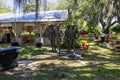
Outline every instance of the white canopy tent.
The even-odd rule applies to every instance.
[[[42,24],[46,24],[48,25],[52,24],[66,21],[68,17],[68,10],[55,10],[51,11],[40,11],[39,13],[38,20],[36,21],[35,13],[30,13],[22,15],[24,14],[17,14],[15,15],[11,13],[5,14],[0,14],[0,27],[10,27],[10,25],[13,29],[16,35],[17,38],[21,32],[23,26],[29,26],[27,25],[31,26],[35,26],[36,24],[37,23],[36,29],[37,27],[37,32],[41,34],[40,35],[41,37],[44,32],[46,28],[46,25],[44,26],[39,25]]]

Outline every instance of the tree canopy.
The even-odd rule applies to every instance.
[[[109,33],[109,31],[110,27],[116,23],[120,23],[120,0],[58,0],[59,4],[58,3],[57,7],[51,2],[47,3],[46,0],[13,0],[18,3],[15,4],[15,5],[22,9],[24,8],[24,11],[28,11],[28,13],[30,9],[30,11],[34,11],[36,12],[36,16],[37,18],[38,11],[42,9],[43,10],[47,10],[58,9],[56,10],[68,9],[69,15],[68,22],[71,23],[78,22],[75,20],[79,20],[80,23],[84,23],[85,20],[87,22],[87,26],[90,28],[94,27],[99,24],[101,24],[102,28],[102,31],[105,33]],[[30,3],[28,4],[26,5],[28,6],[25,6],[28,1]],[[31,3],[35,3],[33,4],[31,6]]]
[[[2,2],[4,1],[0,0],[0,13],[7,13],[12,11],[9,6]]]
[[[30,7],[31,9],[31,5],[32,3],[33,7],[35,7],[36,19],[37,21],[38,17],[38,14],[41,9],[44,10],[45,10],[46,6],[47,0],[14,0],[14,13],[18,12],[17,11],[18,9],[20,13],[21,11],[25,13],[29,10],[26,10],[27,8],[28,7],[26,6],[27,4],[29,9]],[[30,10],[35,10],[33,9],[35,8],[32,9]],[[30,4],[29,6],[28,4]]]
[[[35,4],[36,6],[35,2],[31,3],[27,3],[23,9],[23,12],[35,12],[36,9],[34,8],[36,7]],[[51,2],[47,2],[46,4],[46,8],[45,9],[43,8],[40,9],[44,10],[55,10],[56,8],[55,3]]]
[[[87,21],[87,26],[91,27],[95,27],[96,25],[101,24],[102,28],[103,28],[103,32],[105,33],[109,33],[109,28],[116,23],[120,23],[120,5],[119,7],[120,3],[120,0],[73,0],[73,1],[71,0],[70,2],[70,6],[72,5],[71,9],[73,9],[73,13],[72,11],[73,14],[75,9],[76,11],[75,10],[76,14],[75,16],[77,16],[77,18],[81,20],[82,23],[82,19],[83,20]]]

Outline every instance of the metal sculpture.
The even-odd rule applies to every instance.
[[[79,36],[79,33],[75,25],[68,25],[68,26],[65,32],[65,37],[68,49],[68,52],[71,52],[72,48],[74,52],[75,50],[75,45],[76,41]]]
[[[55,51],[56,47],[55,46],[55,32],[54,25],[51,25],[49,31],[49,38],[51,43],[52,49],[52,51]]]
[[[65,33],[65,38],[66,44],[68,48],[68,50],[66,51],[70,52],[71,48],[71,27],[72,26],[68,25],[66,30]]]
[[[62,33],[60,29],[60,26],[57,26],[55,30],[55,41],[57,52],[60,53],[61,40],[61,33]]]
[[[72,25],[72,29],[71,36],[72,46],[73,52],[75,52],[75,48],[76,40],[78,39],[79,35],[78,29],[77,29],[75,25]]]

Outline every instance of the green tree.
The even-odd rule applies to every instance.
[[[26,5],[30,6],[31,3],[33,6],[33,8],[35,6],[35,10],[36,20],[38,19],[38,14],[41,9],[44,9],[45,11],[46,7],[47,0],[14,0],[14,13],[16,13],[19,8],[19,13],[21,11],[25,13],[27,12],[25,11],[29,12],[29,11],[25,9],[27,9]],[[34,10],[34,8],[33,9],[31,10]],[[29,7],[28,6],[28,8],[29,8]],[[35,5],[34,5],[34,4],[35,4]]]
[[[83,0],[85,1],[81,0],[80,4],[79,5],[79,9],[78,7],[79,11],[79,17],[84,19],[88,22],[88,26],[91,28],[92,27],[94,27],[100,23],[103,29],[104,34],[105,33],[109,33],[109,30],[111,26],[118,22],[120,22],[120,5],[119,7],[120,3],[120,0]],[[115,19],[114,20],[113,22],[113,17],[114,18],[117,18]]]
[[[120,24],[119,24],[115,26],[112,26],[110,29],[116,33],[119,34],[120,32]]]
[[[56,8],[55,3],[51,2],[47,2],[47,5],[46,10],[55,10]]]
[[[69,1],[67,0],[58,0],[58,6],[55,8],[58,10],[63,10],[68,9],[69,5]]]
[[[2,2],[4,1],[0,0],[0,13],[7,13],[12,11],[9,6]]]
[[[27,13],[30,12],[35,12],[36,10],[36,3],[34,1],[31,3],[27,3],[23,9],[23,12]],[[42,10],[55,10],[55,6],[56,8],[55,3],[51,2],[47,2],[46,4],[46,8],[44,9],[43,7]]]
[[[115,20],[114,22],[112,21],[115,16],[114,12],[115,13],[116,13],[115,9],[116,11],[116,3],[117,5],[116,0],[104,0],[106,1],[101,1],[99,5],[101,7],[97,8],[99,9],[99,21],[101,24],[103,28],[103,32],[105,33],[109,33],[109,31],[110,27],[116,23],[118,21]]]
[[[66,23],[71,24],[72,23],[73,24],[74,23],[75,25],[78,19],[77,16],[78,11],[77,13],[78,5],[79,0],[66,0],[66,4],[65,2],[66,7],[63,9],[68,9],[68,22]]]
[[[27,13],[30,12],[35,12],[35,3],[30,4],[29,2],[26,6],[25,4],[25,9],[24,7],[23,12]]]

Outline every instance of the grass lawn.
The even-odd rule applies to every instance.
[[[35,46],[31,46],[23,45],[21,46],[23,51],[19,54],[19,60],[27,60],[31,61],[27,67],[26,69],[34,70],[38,72],[34,72],[27,74],[29,73],[22,73],[22,72],[18,74],[16,72],[22,71],[25,69],[20,67],[13,70],[13,69],[8,71],[2,72],[0,74],[0,80],[120,80],[120,52],[116,52],[110,49],[108,49],[102,46],[91,43],[90,49],[87,51],[85,51],[85,54],[79,59],[72,59],[64,56],[48,55],[42,53],[45,51],[50,50],[50,47],[46,47],[44,46],[41,48],[36,48]],[[59,78],[55,75],[53,74],[56,72],[65,72],[70,74],[72,76],[69,78]],[[0,47],[5,47],[9,45],[7,45],[0,45]],[[32,66],[32,67],[29,66],[33,65]]]

